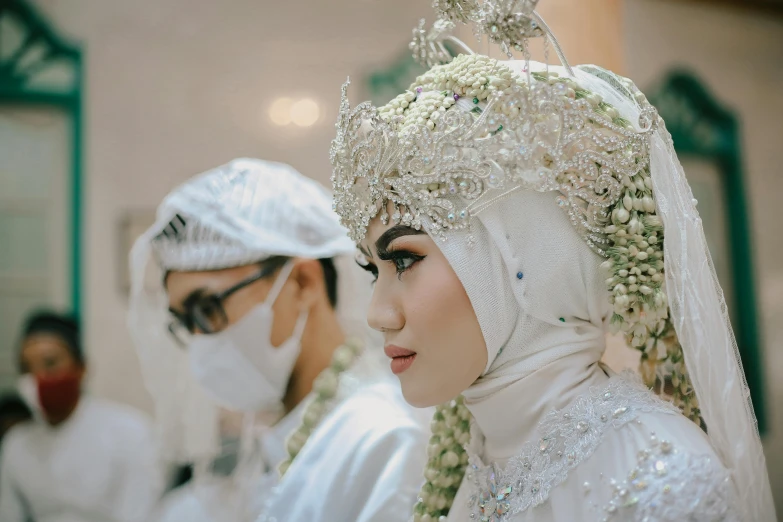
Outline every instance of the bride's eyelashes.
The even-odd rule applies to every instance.
[[[403,273],[407,272],[419,262],[426,258],[426,255],[417,254],[404,250],[391,250],[379,254],[378,257],[381,261],[392,263],[398,276],[401,277]],[[362,264],[357,262],[357,265],[364,270],[372,274],[373,278],[372,283],[376,282],[379,274],[378,267],[373,263]]]
[[[379,252],[378,256],[380,260],[390,262],[394,265],[397,275],[401,278],[402,274],[410,270],[419,262],[427,257],[424,255],[418,254],[402,249],[397,250],[391,249],[384,252]]]
[[[376,265],[372,263],[368,262],[365,265],[357,261],[357,265],[362,269],[372,274],[373,278],[371,284],[373,284],[377,281],[378,277],[378,269]]]

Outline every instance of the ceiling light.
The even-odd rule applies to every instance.
[[[292,99],[283,97],[284,98],[279,98],[272,103],[269,110],[269,116],[273,123],[280,126],[284,126],[291,123],[291,112],[293,101]]]
[[[295,124],[302,127],[308,127],[313,125],[318,121],[320,114],[320,109],[317,103],[313,100],[308,98],[304,98],[291,105],[289,113],[290,115],[290,120]]]

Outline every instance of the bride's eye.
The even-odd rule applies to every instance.
[[[399,275],[409,269],[417,261],[413,257],[409,256],[403,257],[396,258],[392,260]]]
[[[399,276],[411,269],[414,265],[425,258],[426,256],[415,254],[411,252],[401,250],[399,251],[391,251],[385,254],[381,259],[388,261],[394,264],[396,271]]]

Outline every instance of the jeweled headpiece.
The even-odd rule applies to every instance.
[[[336,136],[331,147],[335,209],[354,242],[363,240],[370,221],[379,215],[379,220],[426,230],[432,236],[446,241],[450,231],[470,229],[472,218],[494,202],[521,189],[552,193],[588,246],[606,259],[607,287],[614,312],[611,321],[614,330],[623,332],[628,343],[642,352],[641,372],[648,385],[668,381],[674,382],[673,397],[689,417],[699,419],[699,411],[684,364],[681,349],[668,316],[668,302],[664,286],[663,229],[654,201],[650,171],[650,143],[660,124],[657,113],[630,81],[596,66],[565,67],[573,76],[561,76],[527,60],[521,69],[481,55],[460,55],[450,63],[437,65],[415,80],[409,89],[379,109],[365,102],[352,109],[347,98],[348,83],[344,85]],[[633,108],[637,122],[626,121],[615,107],[584,86],[590,84],[610,85],[614,103]]]
[[[351,110],[344,87],[337,136],[330,151],[334,170],[335,208],[356,242],[363,238],[368,223],[379,213],[383,222],[402,223],[444,238],[448,230],[469,228],[471,217],[496,198],[520,189],[559,191],[558,203],[569,213],[572,222],[593,249],[606,257],[609,244],[606,227],[611,224],[611,212],[626,190],[649,166],[648,136],[658,123],[655,111],[641,96],[638,101],[644,104],[637,130],[614,109],[583,88],[574,79],[543,71],[519,75],[501,62],[479,55],[461,55],[448,64],[436,66],[415,81],[410,89],[379,109],[364,103]],[[595,67],[586,72],[612,76],[619,83],[623,80]],[[628,209],[616,217],[627,223]],[[390,217],[386,211],[387,201],[395,207]],[[630,87],[626,87],[628,99],[634,99]]]
[[[521,189],[555,193],[557,202],[590,248],[607,259],[609,297],[614,309],[612,327],[625,333],[627,341],[642,352],[642,374],[649,385],[670,379],[675,382],[674,400],[695,420],[699,414],[675,334],[668,318],[668,300],[664,289],[663,228],[656,211],[650,174],[650,141],[661,123],[655,110],[631,81],[595,66],[564,67],[562,77],[547,66],[526,60],[521,68],[480,55],[468,54],[436,66],[415,80],[409,89],[378,109],[367,102],[351,108],[347,96],[348,83],[344,84],[336,137],[331,146],[335,208],[353,241],[361,241],[372,218],[425,230],[432,236],[446,240],[450,231],[469,229],[473,218],[493,202]],[[526,37],[550,33],[543,20],[533,10],[534,2],[486,2],[469,12],[467,2],[437,2],[446,6],[442,19],[457,19],[467,12],[476,25],[504,42],[526,47]],[[610,85],[614,102],[639,116],[635,122],[624,119],[616,108],[587,87],[593,84]]]

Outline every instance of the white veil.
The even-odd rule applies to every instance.
[[[687,367],[712,446],[730,472],[744,521],[775,521],[775,511],[763,451],[738,349],[730,323],[727,307],[710,255],[695,200],[664,124],[660,119],[657,132],[652,136],[650,168],[658,214],[662,220],[665,233],[664,254],[666,289],[670,307],[670,316],[682,348]],[[635,99],[640,93],[632,83],[596,67],[575,67],[575,73],[580,83],[612,105],[639,129],[641,109]]]

